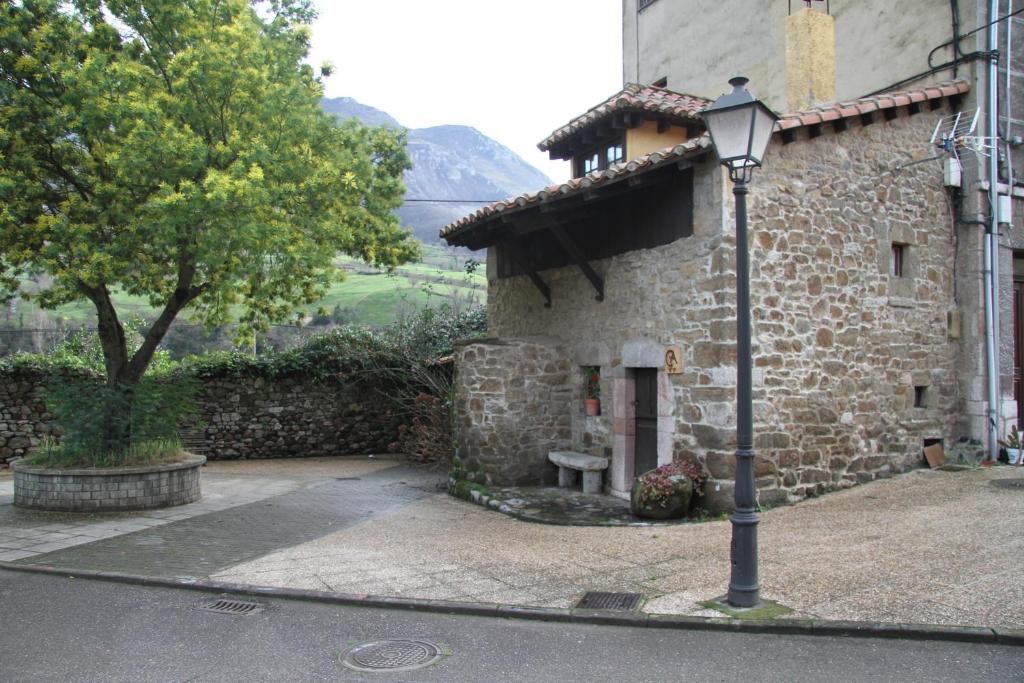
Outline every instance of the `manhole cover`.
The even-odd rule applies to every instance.
[[[633,593],[592,592],[587,592],[577,604],[577,608],[588,609],[627,610],[634,610],[638,608],[642,598],[641,594]]]
[[[350,648],[342,657],[342,663],[348,668],[365,672],[394,671],[404,671],[418,669],[434,663],[444,655],[440,646],[424,641],[395,639],[365,643]]]
[[[1024,478],[1015,477],[1013,478],[1007,478],[997,479],[990,481],[991,485],[998,488],[1015,489],[1024,490]]]
[[[198,609],[215,613],[235,615],[249,615],[262,611],[264,606],[260,603],[235,600],[225,599],[219,599],[200,605]]]

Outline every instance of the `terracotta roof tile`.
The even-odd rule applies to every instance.
[[[880,94],[851,101],[829,104],[799,112],[783,115],[776,125],[776,130],[780,131],[837,119],[859,116],[883,109],[907,105],[914,102],[919,102],[966,93],[971,89],[965,80],[955,80],[917,89]]]
[[[659,150],[625,162],[614,165],[605,170],[597,171],[580,178],[571,179],[563,183],[549,186],[533,193],[526,193],[515,197],[490,204],[444,227],[440,232],[441,237],[447,239],[490,217],[513,210],[543,203],[594,188],[606,186],[613,182],[656,167],[674,162],[687,157],[700,155],[711,148],[710,137],[706,134],[681,144]]]
[[[699,112],[711,104],[711,100],[662,88],[631,83],[626,85],[624,89],[556,130],[547,138],[538,144],[540,151],[546,151],[554,145],[579,131],[616,113],[630,111],[652,113],[685,120],[699,121]]]

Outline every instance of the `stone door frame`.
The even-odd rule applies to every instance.
[[[648,340],[637,340],[626,343],[623,348],[621,365],[615,369],[612,385],[612,458],[609,468],[609,491],[612,496],[628,499],[634,479],[636,433],[635,392],[635,370],[639,368],[657,368],[657,462],[659,466],[673,462],[673,439],[675,431],[674,402],[671,380],[664,370],[664,347]]]

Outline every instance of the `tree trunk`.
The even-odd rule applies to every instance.
[[[98,320],[98,334],[104,355],[107,383],[103,396],[105,405],[102,429],[102,450],[107,453],[123,453],[132,442],[132,410],[136,389],[172,322],[183,308],[202,293],[206,286],[191,287],[196,270],[191,264],[179,264],[178,285],[158,318],[147,332],[140,348],[130,358],[124,330],[105,284],[93,287],[80,282],[78,287],[96,305]]]

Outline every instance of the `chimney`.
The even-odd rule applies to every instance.
[[[808,7],[791,14],[787,17],[786,44],[786,70],[788,103],[790,111],[807,109],[821,102],[835,101],[835,61],[834,18],[827,13],[813,10]]]

